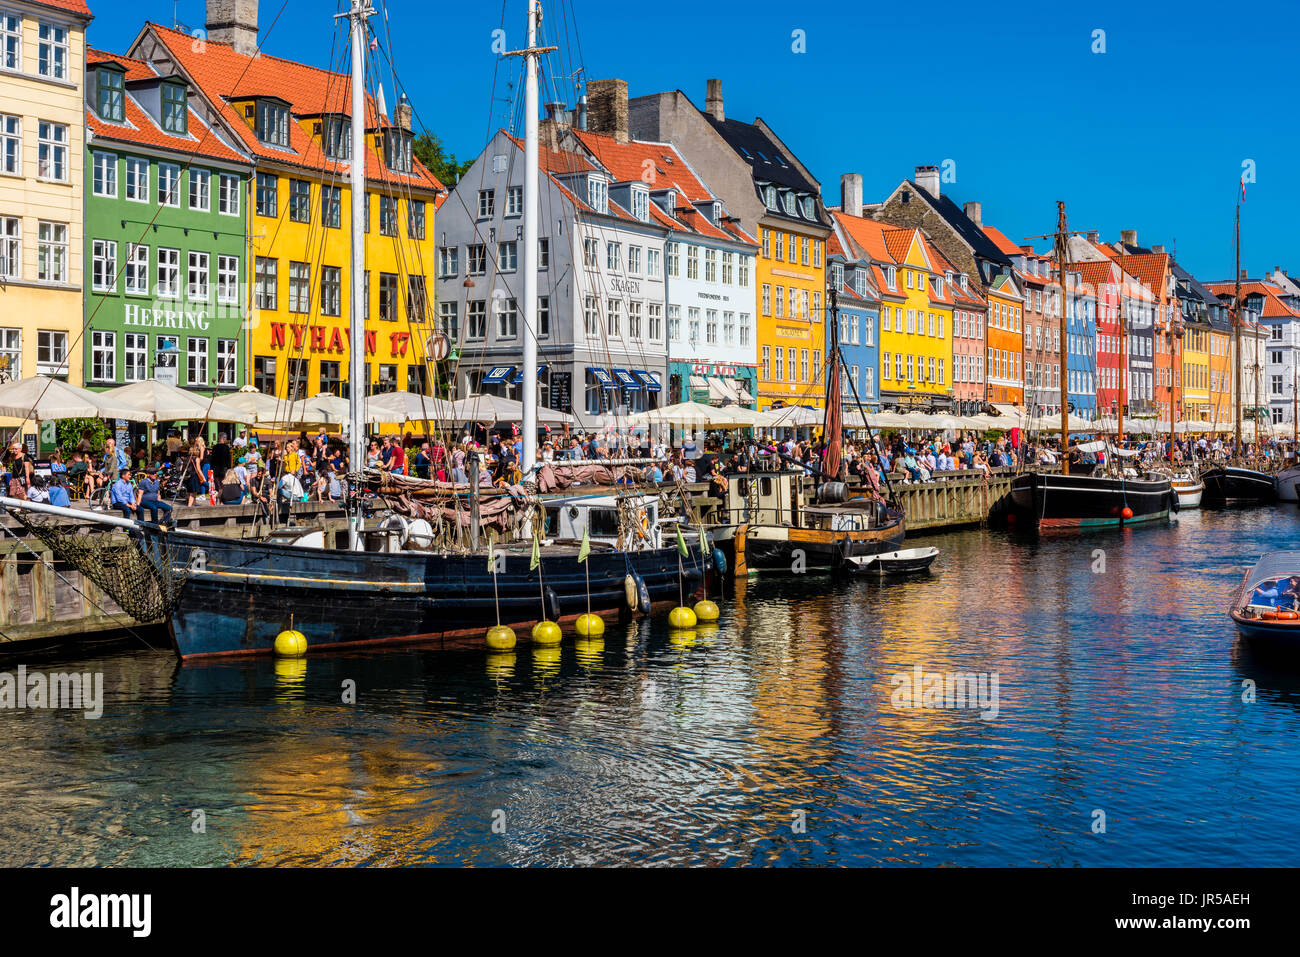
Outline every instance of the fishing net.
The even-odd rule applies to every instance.
[[[157,623],[167,618],[176,601],[185,578],[185,562],[182,551],[168,545],[166,535],[144,537],[135,533],[126,538],[105,530],[90,530],[13,508],[8,513],[32,535],[48,546],[58,559],[72,566],[106,593],[128,615],[144,624]]]

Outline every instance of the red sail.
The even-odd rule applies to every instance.
[[[838,480],[842,457],[843,411],[842,407],[840,366],[837,352],[827,371],[828,378],[824,438],[827,444],[823,470],[831,479]]]

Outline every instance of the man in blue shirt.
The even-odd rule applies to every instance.
[[[131,483],[131,473],[129,468],[122,468],[119,477],[110,487],[110,504],[120,510],[125,518],[132,519],[138,518],[138,512],[135,504],[136,498],[135,490]]]

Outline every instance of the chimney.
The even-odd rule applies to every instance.
[[[720,122],[725,120],[724,103],[721,80],[715,78],[707,80],[706,107],[706,112],[716,120]]]
[[[1085,234],[1088,241],[1095,244],[1099,243],[1099,231],[1090,231]]]
[[[1122,244],[1136,246],[1137,244],[1137,237],[1136,230],[1131,229],[1121,230],[1120,241]]]
[[[395,112],[394,122],[399,128],[408,132],[412,130],[413,109],[409,103],[407,96],[403,93],[397,106]]]
[[[258,52],[258,0],[206,0],[206,26],[207,38],[214,42],[230,44],[236,52],[248,56],[256,56]]]
[[[940,172],[938,166],[917,166],[915,170],[915,182],[918,187],[924,190],[936,199],[940,197]]]
[[[1247,282],[1247,270],[1241,268],[1238,275],[1239,281],[1243,282]]]
[[[982,229],[982,204],[979,202],[968,202],[964,204],[963,210],[966,216],[978,227]]]
[[[545,105],[547,116],[539,125],[539,134],[540,142],[550,150],[558,150],[560,133],[565,130],[570,129],[572,125],[572,117],[564,102],[552,102]]]
[[[863,178],[861,174],[850,173],[841,175],[841,206],[844,213],[856,217],[862,217]]]
[[[1153,245],[1151,248],[1154,253],[1165,253],[1165,248],[1163,244],[1159,245]]]
[[[578,98],[577,113],[577,127],[579,130],[586,131],[588,127],[588,101],[585,93]]]
[[[588,127],[591,132],[612,136],[619,144],[629,143],[628,92],[627,83],[621,79],[591,80],[587,84],[588,112]]]

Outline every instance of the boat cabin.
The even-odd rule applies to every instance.
[[[543,539],[560,539],[580,541],[586,533],[590,541],[604,543],[625,550],[656,549],[662,547],[662,530],[659,523],[659,499],[657,495],[627,495],[576,496],[544,502],[545,526],[542,532]],[[531,537],[531,530],[525,529],[524,537]]]
[[[729,474],[728,487],[720,522],[728,524],[797,525],[803,491],[803,483],[810,480],[802,470],[783,470]]]

